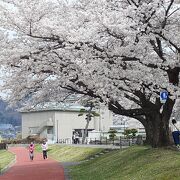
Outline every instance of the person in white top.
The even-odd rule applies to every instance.
[[[171,119],[169,125],[171,132],[175,131],[179,131],[178,126],[179,122],[178,124],[177,121],[176,122],[175,117],[171,117],[173,118]]]
[[[44,139],[43,142],[41,146],[42,148],[43,154],[43,158],[46,159],[47,159],[47,155],[48,145],[46,141]]]
[[[173,116],[172,121],[171,128],[172,134],[174,141],[175,144],[178,149],[180,149],[180,142],[179,138],[180,132],[176,124],[177,124],[177,123],[174,117]]]
[[[75,140],[76,144],[79,144],[79,133],[77,131],[75,134]]]

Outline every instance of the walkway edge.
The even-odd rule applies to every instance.
[[[64,168],[64,172],[65,180],[72,180],[72,178],[70,174],[70,171],[69,166],[73,166],[78,165],[86,161],[81,161],[79,162],[64,162],[60,163],[63,167]]]
[[[6,166],[0,171],[0,176],[7,172],[16,162],[16,154],[8,150],[9,152],[15,155],[15,158]]]

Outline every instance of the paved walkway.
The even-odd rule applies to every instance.
[[[10,151],[16,154],[16,162],[6,173],[1,176],[0,175],[0,180],[65,180],[64,174],[64,170],[62,166],[57,162],[49,158],[45,160],[42,158],[42,154],[38,153],[35,153],[35,156],[33,161],[31,161],[30,162],[28,154],[29,156],[28,150],[22,147],[13,147],[8,149],[10,150]]]

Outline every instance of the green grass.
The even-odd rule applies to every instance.
[[[98,157],[93,160],[90,160],[79,165],[69,167],[70,169],[70,174],[73,180],[180,180],[180,152],[166,149],[153,149],[149,147],[139,146],[135,146],[122,151],[120,150],[115,150],[105,154]],[[98,153],[102,151],[102,149],[90,148],[79,147],[67,146],[51,145],[49,148],[48,154],[53,158],[61,162],[76,161],[82,161],[93,155]],[[41,146],[36,146],[37,151],[41,151]]]
[[[1,171],[1,170],[9,164],[15,157],[16,156],[11,153],[5,150],[0,150],[0,173]]]
[[[180,152],[170,150],[162,149],[154,149],[147,147],[132,147],[122,151],[119,150],[110,152],[95,159],[83,163],[79,165],[70,167],[72,179],[75,180],[180,180]]]
[[[88,157],[98,153],[102,151],[102,149],[98,148],[80,147],[68,146],[50,145],[49,147],[48,154],[49,156],[58,161],[63,162],[77,162],[82,161],[88,158]],[[42,151],[40,145],[37,145],[36,148],[37,151],[40,152]]]

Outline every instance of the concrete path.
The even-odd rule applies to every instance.
[[[27,149],[23,147],[13,147],[8,149],[10,150],[8,151],[15,153],[16,155],[16,163],[4,174],[0,176],[0,180],[65,180],[64,173],[64,168],[57,162],[49,158],[45,160],[42,158],[42,154],[38,153],[35,153],[35,156],[33,161],[30,161],[29,158],[29,154]]]

